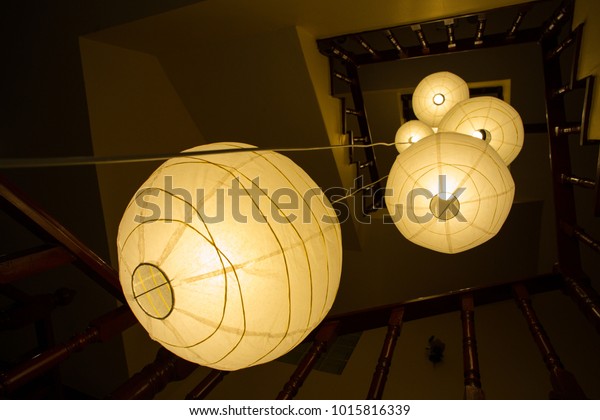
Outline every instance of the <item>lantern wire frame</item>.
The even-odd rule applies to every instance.
[[[439,126],[439,132],[457,132],[473,136],[486,141],[495,149],[508,166],[515,159],[523,147],[524,137],[524,128],[522,120],[518,112],[506,102],[500,99],[488,96],[481,96],[467,99],[455,105],[441,120]]]
[[[434,130],[422,121],[418,120],[412,120],[406,122],[400,126],[395,135],[395,142],[396,148],[400,154],[401,153],[413,144],[430,135],[434,134]]]
[[[487,143],[464,134],[456,133],[438,133],[419,141],[397,157],[390,172],[386,188],[389,193],[386,197],[386,204],[396,226],[405,238],[418,245],[440,252],[452,254],[473,248],[487,241],[497,234],[508,216],[514,197],[515,185],[509,170],[495,150]]]
[[[421,80],[413,92],[412,101],[413,111],[418,119],[431,127],[437,127],[444,116],[448,112],[458,103],[469,98],[469,89],[467,83],[460,77],[450,72],[444,71],[431,74]]]
[[[133,312],[150,336],[177,355],[198,364],[224,370],[235,370],[272,361],[297,345],[322,320],[333,304],[341,272],[341,233],[335,212],[322,192],[315,193],[317,186],[307,174],[286,156],[272,152],[260,152],[251,147],[246,154],[214,155],[210,158],[186,157],[168,160],[145,181],[129,204],[120,223],[117,241],[119,253],[119,276],[126,298]],[[218,192],[231,183],[246,191],[249,200],[220,200]],[[274,194],[281,189],[298,194],[298,206],[280,208]],[[177,181],[177,189],[188,192],[202,184],[201,195],[178,198],[169,185],[169,179]],[[235,143],[198,146],[207,150],[225,147],[244,148],[249,145]],[[223,217],[215,224],[214,206],[223,207]],[[265,200],[255,199],[251,191],[259,187]],[[152,209],[166,202],[171,203],[157,214]]]

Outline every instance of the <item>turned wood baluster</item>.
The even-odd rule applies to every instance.
[[[33,379],[40,376],[68,358],[73,353],[82,350],[90,344],[97,342],[105,342],[136,323],[136,319],[126,304],[98,318],[90,323],[90,327],[82,333],[76,335],[65,343],[43,352],[29,360],[21,364],[5,373],[0,373],[0,395],[8,395]]]
[[[484,393],[481,387],[480,373],[479,369],[477,347],[475,332],[474,313],[474,303],[472,294],[466,294],[461,297],[461,315],[463,334],[463,353],[464,383],[465,387],[464,396],[465,399],[485,399]]]
[[[205,399],[208,394],[218,385],[229,372],[215,369],[212,369],[210,373],[191,391],[187,394],[186,399],[194,400]]]
[[[421,46],[422,52],[425,54],[429,54],[430,50],[429,48],[429,44],[426,38],[423,30],[421,25],[419,24],[415,24],[417,25],[411,25],[411,29],[415,34]]]
[[[400,336],[404,312],[404,308],[400,307],[392,311],[389,319],[387,332],[373,376],[368,394],[366,399],[380,399],[382,398],[389,371],[391,366],[393,354],[399,336]]]
[[[542,34],[539,41],[542,41],[549,37],[551,34],[557,32],[560,27],[567,22],[569,18],[573,11],[573,0],[565,0],[554,14],[550,20],[546,23],[542,30]]]
[[[527,9],[523,9],[518,12],[518,14],[515,18],[510,28],[507,33],[506,38],[509,39],[514,38],[525,16],[528,11]]]
[[[397,52],[400,57],[402,57],[406,56],[406,55],[403,49],[399,43],[399,42],[395,36],[391,31],[392,30],[385,30],[385,34],[390,43],[393,45]]]
[[[152,399],[156,394],[164,389],[170,382],[184,379],[190,375],[198,366],[197,364],[184,360],[170,352],[164,348],[160,348],[154,361],[146,366],[139,372],[134,375],[109,396],[110,399]]]
[[[514,284],[513,288],[517,305],[521,310],[524,316],[534,340],[542,356],[547,368],[550,373],[550,379],[553,390],[549,393],[550,399],[586,399],[585,394],[577,382],[573,374],[564,369],[559,357],[553,347],[548,336],[538,318],[532,306],[528,291],[523,284]]]
[[[304,357],[282,390],[276,398],[282,400],[293,399],[316,363],[320,357],[326,350],[328,346],[335,338],[339,322],[330,322],[321,326],[309,351]]]
[[[581,279],[564,276],[564,281],[567,291],[567,292],[576,303],[581,310],[594,326],[600,335],[600,296],[596,290],[589,285],[587,281]]]

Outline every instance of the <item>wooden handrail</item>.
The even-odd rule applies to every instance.
[[[321,325],[335,321],[339,322],[338,335],[348,334],[387,326],[392,311],[400,306],[404,308],[403,322],[456,311],[460,310],[460,296],[469,293],[473,295],[477,306],[508,300],[512,299],[512,285],[518,283],[525,283],[532,294],[541,293],[561,289],[564,285],[562,276],[558,273],[552,273],[504,283],[499,283],[487,286],[473,287],[456,290],[437,295],[409,300],[386,305],[339,314],[331,315],[325,318]],[[305,341],[313,341],[316,333],[312,332]]]
[[[546,117],[548,130],[550,157],[556,226],[556,234],[558,261],[561,271],[569,276],[580,276],[582,271],[579,246],[576,238],[570,236],[561,229],[561,222],[574,226],[576,219],[575,200],[572,185],[563,183],[563,174],[572,174],[569,144],[555,131],[555,127],[563,126],[566,122],[566,113],[563,98],[554,94],[563,86],[563,72],[559,62],[555,60],[543,64],[545,91]],[[551,26],[559,23],[551,23],[567,12],[564,2],[546,26],[545,35],[541,44],[542,57],[546,55],[558,46],[558,41],[555,36],[548,36],[556,30]],[[560,21],[565,23],[564,17],[560,17]]]
[[[62,247],[53,245],[43,245],[28,250],[4,256],[0,258],[0,284],[4,283],[8,283],[70,263],[77,259]]]
[[[8,213],[12,215],[33,231],[49,238],[60,245],[77,258],[76,265],[112,295],[124,303],[125,301],[116,270],[108,264],[77,238],[59,222],[47,213],[36,203],[4,177],[0,175],[0,202]]]
[[[74,352],[81,351],[91,343],[106,342],[136,323],[136,319],[128,306],[124,305],[98,318],[90,323],[90,327],[82,333],[76,335],[68,341],[51,349],[45,351],[5,373],[0,373],[0,395],[9,395],[13,392],[33,379],[40,376],[71,356]]]
[[[456,16],[450,16],[438,19],[391,27],[387,27],[343,35],[348,38],[356,39],[356,37],[367,38],[372,37],[377,33],[388,39],[390,48],[383,50],[378,50],[376,56],[367,51],[352,56],[353,63],[359,66],[367,64],[406,59],[427,55],[446,54],[450,52],[466,51],[484,48],[537,42],[541,36],[542,28],[530,28],[518,30],[526,12],[541,1],[532,1],[517,5],[513,5]],[[455,22],[473,20],[477,22],[475,37],[470,39],[457,39],[453,42],[443,42],[427,43],[422,28],[426,26],[446,26],[448,20],[454,20]],[[487,35],[483,33],[481,14],[489,15],[502,10],[513,9],[518,11],[518,15],[508,32]],[[317,41],[320,51],[325,55],[341,57],[333,51],[333,47],[340,51],[339,41],[340,35],[324,38]],[[412,30],[417,36],[418,45],[401,47],[393,31],[400,31],[408,29]]]

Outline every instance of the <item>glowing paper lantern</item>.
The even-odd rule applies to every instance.
[[[422,122],[418,120],[411,120],[400,126],[395,135],[395,148],[401,153],[413,144],[425,137],[434,134],[433,129]]]
[[[334,210],[313,180],[299,167],[286,157],[273,152],[252,151],[177,158],[167,161],[152,174],[129,203],[119,227],[118,242],[120,280],[128,303],[137,318],[153,339],[181,357],[199,364],[222,370],[234,370],[267,362],[281,356],[302,341],[313,328],[319,324],[331,307],[339,285],[342,249],[340,229]],[[190,149],[194,151],[249,147],[243,144],[218,143]]]
[[[397,157],[388,178],[386,204],[395,224],[405,238],[421,246],[444,253],[458,253],[479,245],[490,239],[500,230],[511,208],[515,187],[511,175],[503,161],[489,144],[467,135],[455,133],[438,133],[419,141]]]
[[[486,141],[495,149],[507,165],[513,161],[522,149],[524,137],[524,129],[522,121],[516,110],[507,103],[494,97],[474,97],[459,103],[448,112],[441,121],[439,127],[440,132],[444,131],[457,132],[470,135]]]
[[[431,74],[423,79],[417,86],[412,97],[412,106],[415,114],[420,121],[431,127],[437,127],[443,117],[453,106],[462,101],[469,98],[469,90],[465,81],[458,76],[452,73],[443,71]]]

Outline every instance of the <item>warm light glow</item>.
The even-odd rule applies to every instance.
[[[456,133],[438,133],[421,140],[399,155],[393,165],[388,178],[386,204],[396,226],[404,237],[416,244],[443,253],[458,253],[480,245],[496,235],[506,219],[512,204],[515,187],[510,173],[501,158],[489,144],[467,135]]]
[[[498,153],[507,165],[511,163],[519,153],[523,146],[524,134],[524,129],[522,121],[516,110],[504,101],[493,97],[475,97],[459,103],[444,116],[439,126],[439,132],[457,132],[482,138],[481,135],[485,133],[484,140],[490,144]],[[474,135],[477,131],[480,135]]]
[[[403,124],[397,131],[395,137],[395,146],[399,153],[405,150],[413,144],[430,135],[434,134],[433,130],[428,126],[420,121],[416,120],[412,120]]]
[[[484,132],[483,132],[480,130],[476,130],[472,132],[471,135],[472,136],[482,140],[484,139]]]
[[[425,77],[417,86],[413,94],[412,101],[413,109],[417,118],[430,127],[437,127],[443,117],[455,104],[469,98],[469,90],[465,81],[455,74],[448,72],[438,72]]]
[[[333,208],[316,184],[303,170],[286,157],[275,152],[257,151],[171,159],[158,168],[141,187],[129,204],[120,223],[118,236],[119,274],[125,297],[134,314],[153,339],[181,357],[202,365],[222,370],[234,370],[268,362],[286,353],[302,341],[323,319],[333,304],[340,280],[342,250],[340,228]],[[189,150],[211,150],[252,146],[235,143],[216,143]]]
[[[433,101],[435,105],[441,105],[444,103],[445,99],[444,95],[439,93],[433,96]]]

